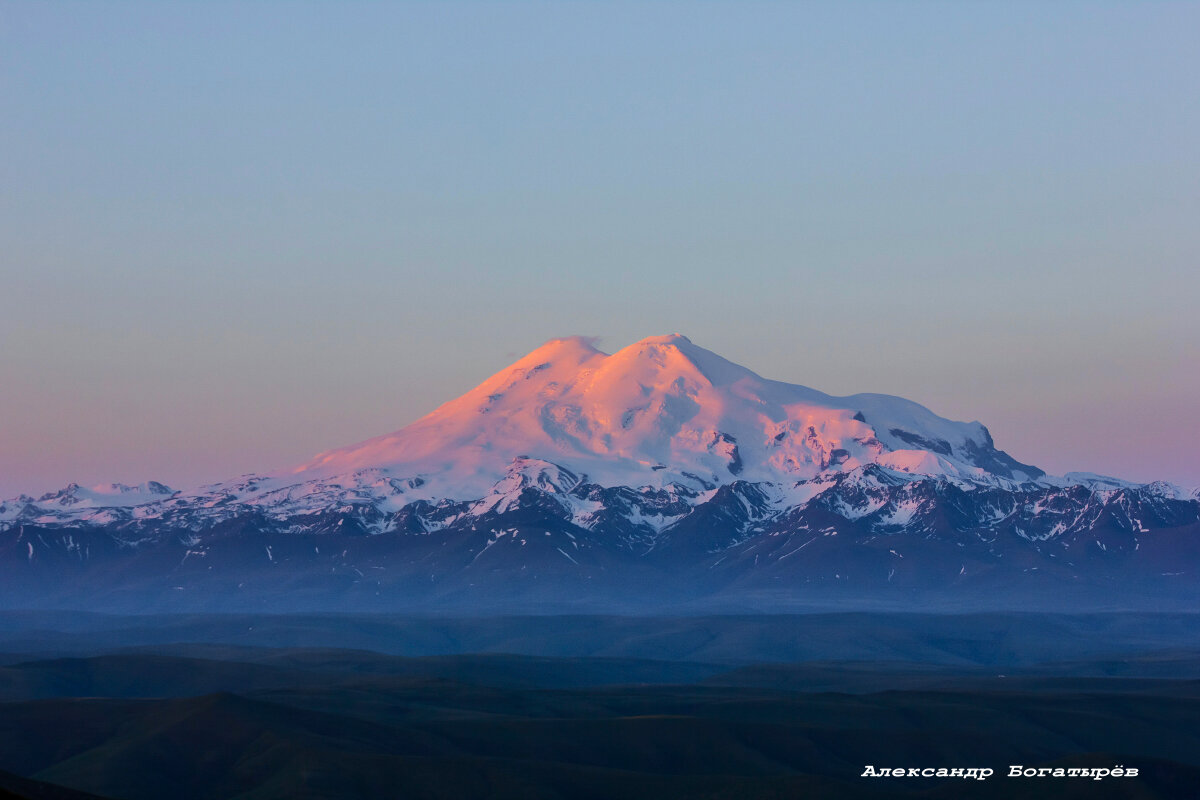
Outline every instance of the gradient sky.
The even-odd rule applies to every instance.
[[[1161,3],[576,4],[22,3],[0,5],[0,497],[81,482],[160,480],[181,487],[299,463],[316,452],[400,428],[553,336],[595,334],[609,352],[648,335],[677,332],[766,376],[841,394],[871,390],[909,397],[952,419],[984,421],[1001,449],[1055,473],[1075,469],[1200,485],[1200,5]]]

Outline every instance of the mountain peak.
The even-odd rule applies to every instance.
[[[949,421],[910,401],[879,394],[837,398],[797,385],[768,380],[676,334],[644,338],[609,355],[597,349],[592,338],[577,336],[553,339],[408,427],[387,435],[320,455],[294,472],[309,477],[332,477],[366,469],[382,469],[400,479],[419,479],[430,497],[477,497],[495,483],[516,455],[553,462],[604,486],[718,485],[737,479],[763,481],[789,486],[827,472],[845,472],[873,463],[895,470],[984,482],[1033,480],[1043,474],[997,451],[982,425]]]
[[[634,344],[637,345],[677,345],[684,344],[691,345],[692,343],[688,337],[679,333],[673,333],[668,335],[654,336],[647,337]]]
[[[595,347],[596,337],[577,335],[550,339],[512,365],[516,366],[530,360],[535,361],[557,358],[587,358],[594,355],[603,353]]]
[[[731,386],[739,381],[748,380],[762,382],[762,378],[751,371],[693,343],[688,337],[678,333],[668,335],[647,337],[620,350],[609,357],[610,362],[604,366],[615,373],[632,370],[635,362],[644,362],[650,371],[658,374],[657,380],[666,377],[685,375],[696,382],[717,386]]]

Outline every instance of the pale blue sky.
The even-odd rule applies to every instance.
[[[596,334],[610,351],[645,336],[675,331],[764,375],[840,394],[871,390],[908,396],[951,418],[984,421],[1002,449],[1053,472],[1079,469],[1200,484],[1200,277],[1200,5],[1159,3],[514,4],[510,3],[5,3],[0,14],[0,497],[78,482],[162,480],[180,486],[294,464],[321,450],[399,428],[555,335]]]

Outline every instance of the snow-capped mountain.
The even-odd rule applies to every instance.
[[[185,598],[184,603],[219,605],[292,587],[291,601],[309,605],[434,602],[485,592],[508,598],[589,597],[597,601],[666,595],[689,600],[719,596],[732,603],[763,595],[804,600],[831,588],[860,599],[898,591],[1024,587],[1038,571],[1054,575],[1041,588],[1123,585],[1190,598],[1200,563],[1200,495],[1165,484],[1140,485],[1083,472],[1054,477],[997,449],[983,424],[949,421],[903,398],[874,394],[835,397],[798,385],[765,379],[677,335],[647,338],[608,356],[580,337],[553,340],[402,430],[320,455],[298,468],[177,492],[157,483],[84,489],[75,485],[35,499],[24,496],[0,503],[0,559],[20,600],[36,596],[69,603],[85,587],[111,604]]]
[[[737,479],[791,484],[830,471],[844,472],[872,463],[901,471],[1012,485],[1036,479],[1044,474],[997,451],[981,423],[954,423],[902,398],[867,394],[838,398],[800,386],[767,380],[677,335],[647,338],[608,356],[580,337],[552,340],[477,387],[399,432],[322,454],[293,474],[298,477],[344,475],[360,469],[383,468],[396,475],[423,477],[434,494],[476,496],[487,490],[514,456],[521,454],[567,465],[603,485],[718,485]]]

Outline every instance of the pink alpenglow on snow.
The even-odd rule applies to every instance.
[[[399,431],[322,454],[277,481],[328,478],[372,469],[419,481],[429,497],[477,497],[486,492],[518,456],[562,464],[603,485],[721,484],[740,479],[790,486],[825,473],[849,471],[872,462],[902,472],[1006,483],[1036,480],[1044,474],[994,450],[989,433],[979,422],[953,422],[903,398],[869,393],[837,398],[799,385],[766,379],[691,342],[686,336],[676,334],[645,338],[610,355],[600,351],[585,336],[554,339],[484,381],[479,386]]]

